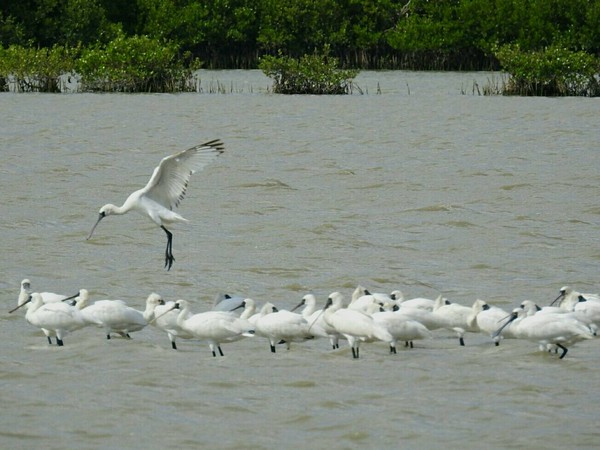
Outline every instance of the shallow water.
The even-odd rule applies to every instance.
[[[217,293],[229,292],[291,308],[309,291],[324,303],[329,292],[340,290],[349,298],[357,283],[379,292],[401,289],[407,296],[444,297],[469,306],[477,297],[508,310],[527,298],[548,305],[567,283],[584,292],[598,292],[599,235],[599,100],[580,98],[508,98],[471,95],[475,80],[480,87],[497,74],[474,73],[364,72],[356,81],[366,95],[327,97],[270,95],[266,91],[270,81],[257,72],[203,72],[204,87],[214,79],[230,87],[228,94],[134,95],[0,95],[1,136],[2,252],[0,294],[6,313],[0,315],[2,338],[0,442],[7,448],[87,449],[98,448],[392,448],[482,448],[593,448],[598,443],[598,341],[576,344],[564,359],[538,352],[534,343],[507,341],[494,348],[485,336],[468,334],[464,349],[450,332],[436,331],[433,339],[391,355],[384,344],[363,345],[360,360],[353,360],[347,347],[333,352],[326,341],[315,340],[270,353],[266,339],[254,338],[224,346],[224,358],[212,358],[206,344],[185,341],[173,352],[166,337],[153,328],[136,333],[131,341],[103,338],[101,329],[84,329],[65,338],[65,347],[48,346],[41,332],[25,322],[22,312],[9,315],[23,278],[31,278],[33,290],[70,294],[85,286],[94,298],[121,298],[140,309],[152,290],[168,299],[189,298],[198,312],[208,309]],[[121,203],[129,193],[143,185],[162,156],[214,138],[223,138],[227,153],[195,176],[179,212],[191,222],[174,230],[175,264],[170,272],[163,270],[164,233],[135,213],[102,221],[91,241],[84,241],[103,203]]]

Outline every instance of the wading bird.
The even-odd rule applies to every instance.
[[[48,292],[39,292],[43,299],[44,303],[51,303],[58,302],[75,298],[78,294],[70,296]],[[32,293],[31,290],[31,283],[29,279],[23,279],[21,283],[21,287],[18,299],[18,305],[20,305],[26,301]]]
[[[147,216],[167,234],[167,243],[165,255],[165,266],[169,271],[174,261],[172,250],[172,235],[167,226],[177,222],[186,222],[187,220],[172,210],[179,205],[185,195],[191,174],[202,169],[215,158],[224,151],[223,142],[217,139],[205,143],[164,158],[155,169],[149,181],[145,187],[134,192],[128,197],[123,205],[119,207],[112,204],[106,204],[100,209],[98,218],[87,238],[89,240],[100,221],[105,217],[111,215],[122,215],[132,210]]]
[[[56,336],[56,342],[58,346],[63,346],[63,339],[66,334],[84,327],[87,325],[80,312],[77,308],[62,302],[45,303],[41,294],[34,293],[29,296],[27,300],[16,308],[10,311],[11,313],[22,306],[29,305],[25,316],[27,320],[31,324],[42,329],[48,338],[50,344],[50,336]]]
[[[152,299],[161,299],[158,294],[152,293],[147,299],[146,304],[146,308],[143,312],[135,309],[129,306],[122,300],[98,300],[88,306],[87,305],[89,294],[87,290],[81,288],[77,305],[81,310],[81,315],[87,324],[96,326],[104,329],[107,339],[110,340],[113,332],[118,334],[125,338],[131,338],[130,333],[138,331],[144,328],[153,317],[155,301]]]
[[[178,309],[175,309],[175,302],[172,301],[166,302],[161,298],[150,298],[146,301],[154,308],[153,315],[153,319],[148,322],[166,332],[170,340],[172,349],[177,350],[177,346],[176,342],[177,338],[188,339],[195,338],[191,333],[187,332],[177,325],[177,319],[180,312]]]
[[[561,349],[562,353],[558,359],[563,359],[568,351],[568,347],[582,340],[589,339],[593,339],[594,336],[590,328],[583,323],[567,314],[550,312],[546,313],[537,312],[531,315],[526,315],[529,313],[520,307],[514,310],[507,319],[509,319],[494,333],[493,338],[500,336],[503,332],[509,326],[515,338],[522,339],[526,339],[538,343],[541,351],[555,346]]]
[[[275,345],[281,342],[286,344],[287,351],[289,350],[291,342],[301,342],[313,338],[309,331],[309,325],[305,318],[300,314],[286,310],[277,310],[259,317],[255,323],[256,333],[261,336],[265,336],[269,340],[271,353],[275,353],[276,349]]]
[[[184,300],[178,300],[172,308],[180,310],[177,320],[177,325],[185,331],[197,338],[208,342],[208,344],[214,358],[218,349],[220,356],[224,356],[220,344],[240,339],[243,336],[252,337],[254,334],[254,328],[247,320],[241,319],[229,312],[219,311],[209,311],[192,315],[188,302]]]
[[[32,304],[31,295],[32,297],[31,288],[31,284],[29,279],[23,279],[21,283],[21,289],[18,298],[17,307],[8,312],[11,313],[22,307],[29,308]],[[75,298],[78,294],[68,297],[67,296],[48,292],[38,293],[42,298],[44,304],[49,303],[57,303],[63,301],[67,301]],[[56,337],[56,334],[53,330],[42,328],[42,330],[46,336],[49,344],[52,344],[51,337]]]
[[[345,336],[352,350],[353,359],[359,359],[359,346],[361,340],[381,340],[385,342],[391,342],[394,338],[389,332],[380,325],[376,324],[372,317],[363,312],[347,308],[343,308],[343,296],[338,292],[333,292],[329,297],[323,309],[323,314],[325,322],[335,329],[339,333]]]

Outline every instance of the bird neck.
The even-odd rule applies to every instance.
[[[128,204],[127,200],[122,206],[118,206],[110,204],[106,205],[105,207],[107,215],[122,215],[129,211],[131,208]]]
[[[188,318],[189,314],[189,307],[186,305],[179,313],[177,317],[177,325],[182,328],[186,327],[185,326],[185,323]]]
[[[43,300],[41,296],[35,296],[29,304],[28,309],[26,315],[26,317],[30,317],[44,304]]]

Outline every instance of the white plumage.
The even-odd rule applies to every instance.
[[[540,349],[545,350],[552,346],[556,346],[562,350],[561,359],[565,356],[568,350],[567,346],[570,346],[579,341],[587,339],[592,339],[594,336],[590,328],[583,323],[568,314],[564,314],[551,312],[547,313],[535,313],[529,316],[523,308],[518,308],[513,311],[508,319],[496,332],[495,336],[502,334],[505,329],[509,329],[516,338],[530,340],[539,344]]]
[[[181,310],[177,319],[177,325],[190,334],[197,338],[208,342],[213,355],[216,357],[216,350],[218,350],[220,355],[224,355],[220,345],[221,343],[230,342],[239,339],[243,336],[248,336],[250,337],[254,335],[254,328],[247,320],[239,318],[234,314],[230,312],[218,311],[209,311],[192,315],[187,301],[183,300],[177,300],[174,307]]]
[[[373,340],[377,339],[386,342],[391,342],[393,339],[392,335],[380,325],[376,324],[373,318],[367,314],[360,311],[347,308],[343,308],[343,298],[342,294],[338,292],[333,292],[329,297],[323,312],[325,322],[335,329],[339,333],[346,337],[352,350],[352,354],[355,359],[359,358],[359,346],[361,340]]]
[[[256,332],[258,335],[266,337],[269,340],[271,352],[276,353],[275,345],[282,340],[286,345],[286,347],[289,351],[291,342],[303,341],[313,337],[309,331],[309,325],[305,318],[300,314],[285,310],[273,310],[268,306],[263,306],[264,312],[255,322]]]
[[[159,165],[155,168],[151,177],[145,187],[134,192],[129,196],[121,207],[110,204],[106,204],[100,209],[98,218],[87,238],[91,238],[96,227],[103,218],[110,215],[121,215],[133,210],[149,217],[152,221],[163,229],[167,236],[167,245],[165,253],[165,266],[169,271],[174,261],[172,250],[172,233],[168,230],[167,226],[177,222],[186,222],[187,220],[173,211],[185,196],[189,181],[192,174],[202,169],[224,151],[223,144],[220,140],[213,140],[162,159]]]
[[[77,305],[81,310],[82,317],[87,323],[104,329],[107,339],[111,339],[111,333],[115,332],[125,338],[130,338],[130,333],[138,331],[144,328],[152,317],[154,309],[152,299],[158,294],[151,294],[146,301],[146,308],[144,312],[135,309],[129,306],[123,300],[99,300],[88,306],[87,305],[89,295],[87,290],[81,289]]]
[[[87,325],[77,308],[62,302],[44,303],[43,297],[38,293],[33,293],[21,306],[29,304],[26,315],[26,320],[31,324],[44,330],[50,331],[52,335],[56,336],[57,346],[63,346],[63,339],[65,335],[71,332],[84,327]]]

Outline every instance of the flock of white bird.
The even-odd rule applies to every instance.
[[[289,350],[291,343],[314,338],[327,338],[335,350],[340,339],[347,340],[354,358],[359,358],[359,349],[362,342],[382,341],[388,344],[391,352],[396,353],[397,342],[404,342],[411,348],[414,340],[430,339],[434,330],[443,329],[456,331],[461,346],[466,332],[484,332],[497,346],[502,338],[527,339],[538,343],[542,350],[561,350],[560,359],[566,355],[568,347],[581,340],[593,338],[600,323],[600,298],[596,295],[579,293],[568,287],[561,288],[558,306],[540,307],[531,302],[524,302],[510,313],[478,299],[471,307],[449,302],[441,296],[435,300],[422,298],[405,299],[400,291],[384,294],[370,293],[361,286],[357,287],[347,305],[340,291],[330,294],[323,308],[319,309],[314,294],[305,295],[299,305],[291,311],[278,309],[268,301],[259,310],[252,299],[226,296],[216,302],[212,311],[193,314],[187,301],[183,300],[165,302],[160,295],[153,293],[147,298],[145,311],[138,311],[121,300],[98,300],[89,305],[89,292],[84,289],[70,297],[45,292],[32,294],[29,279],[22,280],[17,306],[11,313],[24,306],[26,321],[42,330],[51,345],[53,336],[60,347],[66,334],[90,325],[102,327],[107,338],[116,333],[126,338],[150,324],[167,333],[173,349],[177,348],[176,339],[197,339],[208,342],[213,355],[223,355],[221,344],[255,336],[267,337],[272,352],[276,351],[276,344],[284,343]],[[148,217],[166,233],[165,267],[170,270],[174,261],[172,250],[172,232],[166,227],[187,220],[173,211],[184,197],[191,175],[205,166],[224,151],[223,143],[216,139],[164,158],[156,168],[146,186],[130,194],[122,206],[107,204],[100,208],[98,218],[87,238],[89,240],[102,219],[110,215],[121,215],[133,210]],[[302,313],[293,312],[301,307]]]
[[[411,348],[416,340],[431,339],[435,330],[451,330],[456,333],[460,345],[464,345],[465,332],[484,333],[490,337],[490,342],[498,346],[502,339],[524,339],[538,343],[540,350],[559,352],[561,360],[572,345],[579,341],[594,338],[600,319],[600,296],[593,294],[582,294],[567,286],[563,287],[551,306],[540,307],[531,301],[525,301],[509,313],[478,298],[471,307],[453,303],[440,296],[436,299],[419,298],[405,299],[400,291],[394,291],[390,294],[372,293],[360,285],[355,289],[348,304],[340,292],[331,293],[321,309],[313,293],[305,295],[297,306],[291,310],[278,309],[273,303],[267,302],[259,308],[251,298],[222,295],[215,301],[212,310],[194,314],[187,300],[165,301],[155,292],[148,296],[144,312],[134,309],[121,300],[98,300],[90,304],[88,291],[82,288],[76,295],[68,296],[45,292],[32,293],[30,279],[23,279],[15,310],[26,308],[25,319],[32,325],[41,329],[51,345],[53,336],[60,347],[67,334],[87,326],[96,326],[103,329],[107,340],[115,333],[125,338],[149,325],[166,333],[173,349],[177,349],[177,339],[192,339],[207,342],[213,356],[223,355],[222,344],[248,338],[262,337],[268,340],[271,352],[275,353],[277,344],[284,344],[289,351],[292,342],[302,342],[309,339],[322,338],[328,339],[330,348],[339,349],[339,339],[345,339],[352,350],[352,358],[359,358],[360,343],[383,342],[388,345],[391,353],[395,353],[398,341]]]

